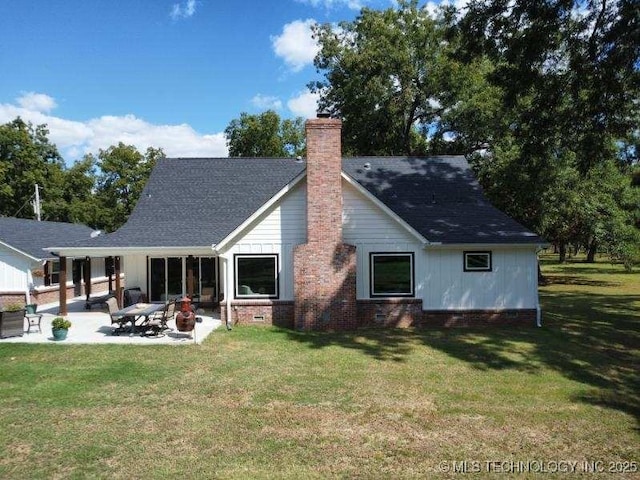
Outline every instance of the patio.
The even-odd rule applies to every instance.
[[[174,330],[166,331],[163,336],[144,336],[132,333],[123,333],[119,335],[112,335],[115,327],[111,325],[110,317],[105,307],[97,305],[90,310],[85,310],[85,297],[77,297],[67,302],[68,314],[64,316],[73,323],[69,330],[67,338],[59,342],[54,340],[51,331],[51,322],[58,314],[59,307],[57,303],[39,306],[37,312],[43,314],[41,322],[41,331],[31,326],[31,332],[27,334],[27,323],[25,319],[25,332],[22,337],[12,337],[0,339],[0,345],[6,343],[97,344],[125,344],[148,345],[168,344],[174,345],[200,343],[214,330],[222,325],[218,314],[209,310],[198,310],[195,315],[203,321],[195,323],[195,328],[193,332],[178,332],[175,327],[175,320],[170,321],[168,325]]]

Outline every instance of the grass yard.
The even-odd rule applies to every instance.
[[[606,263],[555,265],[544,261],[543,270],[551,282],[541,290],[545,326],[539,329],[368,330],[344,334],[302,333],[272,328],[236,328],[232,332],[216,331],[202,346],[144,346],[0,345],[0,478],[397,478],[430,477],[435,470],[466,467],[485,476],[490,468],[554,468],[553,461],[575,461],[579,472],[587,461],[605,476],[639,478],[635,473],[613,475],[612,471],[640,468],[640,275]],[[512,466],[484,462],[524,462]],[[534,477],[531,472],[517,478]]]

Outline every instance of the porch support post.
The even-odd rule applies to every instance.
[[[191,254],[187,258],[187,296],[192,299],[194,292],[194,285],[193,264],[194,258]]]
[[[111,292],[113,291],[113,282],[112,273],[113,267],[112,269],[113,263],[114,261],[112,256],[108,257],[110,260],[108,270],[106,273],[108,277],[108,291]]]
[[[67,293],[66,289],[67,269],[66,262],[67,264],[67,258],[64,256],[59,256],[59,263],[60,266],[59,271],[59,315],[67,315]]]
[[[91,277],[91,257],[87,256],[84,263],[83,267],[83,273],[85,288],[86,300],[89,301],[90,295],[92,291]]]
[[[123,308],[123,302],[121,289],[120,268],[120,256],[114,257],[115,281],[115,285],[116,297],[118,304],[119,308]]]

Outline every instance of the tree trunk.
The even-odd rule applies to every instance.
[[[559,244],[559,263],[564,263],[566,260],[567,248],[566,250],[566,245],[564,242]]]
[[[538,274],[538,285],[547,285],[547,281],[545,277],[543,276],[540,265],[539,260],[538,262],[537,268]]]
[[[589,263],[595,263],[595,257],[597,250],[597,243],[594,239],[589,245],[587,253],[587,257],[586,262]]]

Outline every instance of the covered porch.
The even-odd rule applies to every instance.
[[[96,298],[110,293],[115,296],[120,307],[126,306],[124,291],[134,289],[139,291],[145,301],[156,303],[170,302],[187,295],[198,308],[216,309],[225,295],[224,282],[222,273],[224,261],[217,256],[213,255],[211,249],[200,251],[154,251],[149,249],[143,254],[137,249],[119,249],[119,255],[111,255],[117,252],[103,249],[99,252],[70,249],[59,254],[61,268],[67,264],[67,258],[83,258],[83,273],[86,279],[91,277],[91,266],[90,255],[105,255],[113,269],[108,272],[108,291],[93,292],[89,289],[85,292],[87,304],[92,305]],[[60,284],[58,295],[59,315],[68,314],[68,288]],[[66,271],[61,271],[60,275],[63,279]]]

